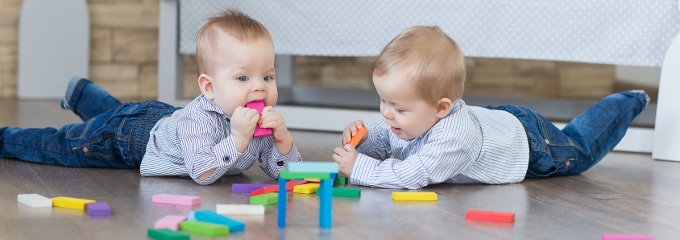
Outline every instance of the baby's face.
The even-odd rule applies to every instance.
[[[264,100],[265,106],[271,106],[275,105],[278,97],[277,87],[275,79],[275,57],[273,44],[269,38],[260,38],[253,40],[247,40],[242,42],[228,34],[221,32],[215,53],[215,64],[212,76],[213,80],[214,101],[228,116],[232,115],[237,106],[244,106],[249,102],[256,100]]]
[[[415,82],[410,75],[411,73],[410,69],[405,68],[399,70],[387,73],[381,76],[373,75],[373,82],[380,99],[380,109],[381,113],[394,134],[401,139],[410,140],[422,135],[438,122],[437,111],[435,104],[428,103],[422,98],[417,95],[415,87]]]

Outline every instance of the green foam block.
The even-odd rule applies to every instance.
[[[268,205],[277,203],[278,201],[278,193],[265,193],[267,194],[263,194],[255,196],[250,197],[250,204]]]
[[[161,240],[188,240],[191,238],[188,234],[176,231],[171,230],[166,228],[161,228],[163,229],[148,229],[147,231],[147,235],[149,238]]]
[[[345,176],[339,175],[338,174],[335,180],[334,185],[334,186],[338,186],[347,184],[347,180]]]
[[[292,179],[300,179],[311,178],[326,179],[330,179],[330,173],[303,173],[297,172],[293,173],[291,172],[287,169],[282,169],[280,173],[280,177],[287,180]]]
[[[180,227],[181,231],[200,234],[205,235],[211,236],[228,235],[229,233],[229,229],[227,226],[223,225],[204,222],[192,220],[193,221],[184,221],[180,223]]]

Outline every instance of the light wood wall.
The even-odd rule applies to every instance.
[[[89,75],[92,80],[120,99],[148,100],[157,98],[158,5],[159,0],[88,0],[91,28],[91,42]],[[466,85],[466,94],[475,94],[501,96],[564,98],[598,98],[613,91],[615,74],[614,66],[543,61],[468,58],[468,79]],[[297,74],[297,84],[345,88],[371,89],[371,58],[298,57]],[[17,92],[17,33],[18,19],[22,0],[0,0],[0,97],[14,98]],[[186,55],[185,60],[184,89],[184,96],[190,98],[199,93],[196,81],[195,57]]]
[[[89,0],[90,36],[91,43],[90,56],[89,77],[116,96],[125,99],[154,99],[157,95],[158,0]],[[18,22],[22,0],[0,0],[0,97],[16,97],[17,79],[17,50]]]

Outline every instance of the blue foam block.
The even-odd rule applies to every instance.
[[[219,214],[211,210],[202,210],[194,212],[195,220],[217,224],[225,225],[229,227],[229,232],[236,232],[243,231],[245,227],[244,223]]]

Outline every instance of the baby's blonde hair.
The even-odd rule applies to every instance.
[[[435,105],[439,99],[444,98],[455,100],[462,97],[463,93],[466,71],[464,57],[458,45],[437,26],[417,26],[408,29],[397,36],[384,48],[373,64],[373,75],[381,76],[400,68],[410,68],[413,79],[416,83],[416,92],[423,99]]]
[[[206,23],[200,30],[197,37],[196,52],[198,74],[208,73],[214,65],[213,58],[217,48],[219,30],[227,33],[240,41],[248,41],[264,37],[271,41],[271,36],[267,29],[260,22],[237,10],[229,9],[208,19]]]

